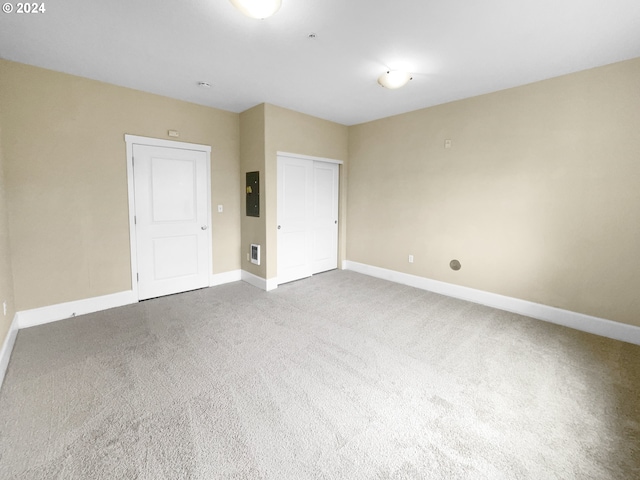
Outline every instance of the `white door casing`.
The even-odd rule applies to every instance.
[[[280,284],[307,277],[317,273],[337,268],[338,232],[338,198],[339,164],[334,161],[317,160],[310,156],[278,155],[277,172],[277,229],[277,282]]]
[[[209,157],[210,147],[137,137],[127,135],[127,149],[130,154],[130,213],[133,217],[131,224],[132,264],[132,281],[139,300],[196,289],[208,286],[211,267],[210,161]]]

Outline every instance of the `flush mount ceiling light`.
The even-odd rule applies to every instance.
[[[396,89],[401,87],[408,83],[412,78],[412,74],[408,72],[403,71],[389,70],[381,75],[378,79],[378,83],[382,86],[389,89]]]
[[[252,18],[263,19],[271,16],[277,12],[281,5],[281,0],[229,0],[233,5],[244,14]]]

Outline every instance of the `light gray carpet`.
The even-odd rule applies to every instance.
[[[640,347],[595,336],[349,272],[335,271],[283,286],[268,294],[242,282],[149,301],[20,331],[0,397],[0,478],[39,479],[500,479],[640,479]]]

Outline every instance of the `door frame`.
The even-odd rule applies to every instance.
[[[278,241],[277,224],[278,220],[277,215],[278,207],[278,183],[279,179],[277,173],[278,165],[280,157],[285,157],[291,160],[310,160],[316,162],[321,162],[334,164],[338,164],[338,179],[339,185],[338,192],[338,222],[337,257],[338,268],[341,269],[340,260],[340,246],[341,230],[344,220],[341,210],[342,202],[343,174],[342,169],[344,166],[344,161],[335,159],[281,151],[276,151],[276,189],[275,193],[276,207],[276,221],[273,225],[273,230],[275,235],[276,265],[276,276],[273,280],[273,285],[271,288],[267,287],[267,290],[274,289],[280,284],[278,278],[277,270],[278,260],[278,247],[277,243]],[[269,229],[269,223],[266,228]],[[268,278],[267,282],[271,281]]]
[[[207,189],[207,221],[210,226],[207,230],[207,243],[208,269],[209,285],[212,285],[212,231],[213,227],[212,223],[211,190],[211,146],[168,140],[125,134],[127,166],[128,200],[129,222],[130,252],[131,282],[132,290],[137,301],[139,301],[139,295],[137,277],[138,270],[137,261],[137,240],[136,236],[134,182],[133,149],[134,145],[150,146],[172,148],[197,151],[206,153],[206,167],[207,177],[206,181]]]
[[[321,157],[306,155],[287,152],[277,151],[277,157],[287,157],[293,159],[318,161],[316,162],[332,163],[342,165],[344,164],[344,161],[340,160]]]

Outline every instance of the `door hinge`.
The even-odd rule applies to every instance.
[[[137,280],[138,283],[139,281],[139,273],[136,274]]]
[[[134,224],[137,224],[137,216],[134,215]]]

